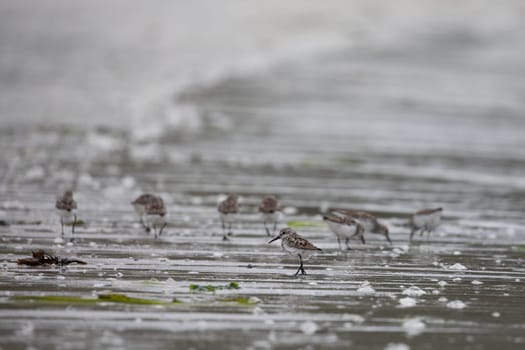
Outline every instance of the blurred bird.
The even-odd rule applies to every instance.
[[[168,225],[165,219],[166,213],[166,208],[164,202],[161,197],[155,196],[146,203],[145,208],[145,224],[148,228],[153,229],[156,238],[160,237],[164,228]],[[160,230],[156,229],[160,226]]]
[[[229,194],[226,199],[220,202],[218,206],[218,210],[222,226],[223,234],[223,240],[228,240],[227,235],[232,235],[232,225],[236,218],[239,211],[238,198],[237,194]],[[228,232],[226,235],[226,228],[226,224],[228,224]]]
[[[390,244],[393,244],[389,236],[389,231],[387,227],[379,222],[377,218],[373,214],[363,211],[352,210],[336,208],[329,210],[337,215],[349,217],[355,220],[364,227],[364,233],[368,232],[374,234],[378,234],[383,235]],[[363,244],[365,242],[364,237],[362,237]]]
[[[426,230],[429,235],[440,223],[442,213],[443,209],[441,208],[430,209],[426,209],[420,210],[413,214],[409,222],[411,229],[410,240],[412,240],[414,234],[419,230],[421,237]]]
[[[280,204],[277,199],[273,195],[264,197],[259,206],[259,211],[262,215],[265,228],[268,236],[272,236],[275,232],[280,215]],[[268,223],[273,225],[273,230],[271,234],[267,226]]]
[[[70,220],[73,216],[72,229],[72,236],[71,240],[74,240],[73,235],[75,231],[75,226],[77,218],[76,214],[77,204],[73,197],[73,192],[70,190],[66,190],[61,197],[58,197],[56,201],[55,207],[60,218],[61,228],[61,233],[63,238],[64,234],[64,228],[65,220]]]
[[[138,197],[132,202],[131,203],[135,211],[139,217],[141,225],[143,226],[147,233],[151,229],[146,225],[144,221],[144,217],[146,213],[146,206],[150,201],[154,200],[156,196],[153,195],[149,193],[146,193],[142,194]]]
[[[349,217],[340,216],[334,215],[326,215],[322,217],[327,223],[332,232],[336,235],[340,250],[342,250],[341,242],[341,238],[345,238],[345,244],[348,250],[352,250],[349,245],[349,240],[355,237],[360,238],[364,245],[365,244],[363,233],[364,235],[364,229],[362,225],[355,220]]]

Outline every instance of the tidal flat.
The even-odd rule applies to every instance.
[[[294,349],[343,348],[364,349],[523,349],[525,341],[524,296],[525,222],[525,127],[523,91],[525,38],[514,34],[513,21],[501,21],[487,28],[453,18],[451,22],[401,36],[403,40],[353,40],[351,44],[284,57],[261,68],[229,72],[208,80],[191,83],[172,94],[143,119],[130,121],[133,107],[121,113],[101,108],[109,101],[118,105],[128,90],[110,84],[110,78],[139,68],[110,64],[122,57],[108,55],[108,66],[93,68],[97,75],[64,69],[62,80],[51,79],[44,68],[34,76],[35,91],[28,90],[24,78],[1,85],[3,118],[0,124],[0,349],[172,349]],[[256,207],[266,194],[276,195],[284,207],[278,228],[291,226],[323,251],[305,261],[306,276],[293,277],[299,262],[283,253],[279,243],[270,244]],[[371,211],[389,228],[392,245],[378,235],[366,235],[367,242],[351,241],[352,251],[339,251],[337,241],[321,218],[333,206]],[[159,240],[144,231],[130,204],[142,191],[161,195],[168,207],[167,226]],[[29,37],[20,36],[20,48],[32,69],[39,70],[32,60],[82,63],[85,55],[62,55],[71,46],[50,45],[48,50],[25,44]],[[79,210],[74,243],[67,225],[63,239],[54,206],[57,194],[72,187]],[[38,109],[12,97],[38,92],[39,79],[61,89],[46,89],[46,101],[61,96],[74,106],[69,113],[80,117],[74,122],[60,109]],[[409,216],[418,209],[443,206],[442,222],[435,232],[410,240]],[[216,204],[228,193],[238,193],[241,211],[229,241],[224,241]],[[18,266],[17,259],[29,257],[34,249],[86,261],[87,265],[32,267]],[[74,40],[69,44],[82,52],[107,52],[92,41]],[[94,120],[113,119],[105,125],[87,126],[91,110]],[[30,123],[5,122],[24,114],[32,115]],[[520,2],[506,1],[507,8],[519,14]],[[144,70],[137,83],[159,76]],[[3,60],[0,68],[7,72],[16,60]],[[32,116],[41,112],[55,115],[53,121]],[[101,19],[99,34],[114,28]],[[63,18],[47,30],[61,32]],[[87,39],[82,31],[71,34],[73,38]],[[116,45],[126,37],[110,36]],[[122,84],[134,82],[125,73]],[[168,61],[153,60],[164,68]],[[150,32],[162,31],[152,23]]]

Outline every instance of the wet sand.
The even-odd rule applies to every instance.
[[[178,348],[259,349],[268,348],[465,349],[522,348],[524,340],[523,305],[525,242],[525,203],[524,104],[522,100],[524,63],[517,59],[525,50],[525,40],[502,29],[485,32],[445,26],[402,43],[368,42],[289,59],[263,70],[228,76],[209,84],[193,84],[171,98],[172,108],[183,116],[179,125],[168,125],[161,135],[136,138],[137,131],[107,125],[99,128],[63,123],[25,127],[16,124],[0,128],[1,157],[0,212],[0,263],[0,346],[5,349],[24,348]],[[278,243],[270,245],[256,208],[264,194],[277,194],[286,210],[279,226],[291,225],[324,251],[305,262],[306,276],[293,277],[298,261],[283,254]],[[390,228],[393,245],[374,235],[368,235],[366,246],[354,240],[350,252],[339,252],[335,237],[320,216],[331,205],[372,211]],[[129,203],[142,191],[158,192],[168,205],[168,228],[158,241],[143,231]],[[59,238],[60,225],[53,207],[58,192],[69,185],[74,188],[81,221],[73,244]],[[66,269],[17,267],[16,260],[39,248],[89,262],[86,266],[71,265]],[[409,240],[408,216],[419,208],[443,206],[443,223],[432,235]],[[216,206],[221,195],[231,192],[241,195],[241,212],[230,241],[224,243]],[[108,292],[144,299],[152,304],[95,300]],[[191,285],[224,287],[215,291],[193,290]],[[64,301],[37,299],[49,296],[80,297]],[[225,287],[238,282],[239,289]]]

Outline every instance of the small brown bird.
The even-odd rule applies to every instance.
[[[322,217],[327,223],[332,232],[336,235],[340,250],[342,250],[341,241],[340,243],[341,238],[345,238],[345,244],[348,250],[352,250],[349,245],[349,240],[355,237],[359,237],[365,245],[364,235],[364,227],[360,223],[350,217],[344,216],[330,215],[326,215]]]
[[[134,209],[138,216],[139,216],[141,225],[143,226],[147,233],[151,229],[146,225],[144,221],[144,217],[146,213],[146,206],[150,201],[154,200],[156,196],[152,194],[148,193],[143,193],[145,194],[142,194],[138,197],[132,202],[130,203],[132,204]]]
[[[275,232],[280,215],[280,204],[276,197],[272,196],[264,197],[259,206],[259,211],[262,215],[265,228],[268,236],[272,236]],[[273,230],[271,234],[267,226],[268,223],[273,225]]]
[[[289,254],[294,256],[298,256],[300,260],[300,265],[294,276],[297,276],[300,271],[302,275],[305,275],[306,273],[303,266],[303,258],[307,258],[309,255],[322,250],[315,246],[307,240],[301,236],[297,234],[297,232],[291,228],[287,227],[280,230],[279,235],[269,241],[268,244],[269,244],[276,240],[281,239],[281,245],[283,250]]]
[[[443,208],[437,208],[433,209],[426,209],[420,210],[413,214],[410,219],[409,224],[411,228],[410,240],[412,240],[414,234],[419,230],[421,237],[426,230],[429,235],[440,223]]]
[[[218,210],[222,225],[223,235],[223,240],[228,240],[227,235],[232,235],[232,225],[236,218],[239,211],[238,198],[237,194],[229,194],[226,199],[220,202],[218,206]],[[225,228],[225,224],[228,224],[228,233],[226,234]]]
[[[146,203],[145,208],[145,221],[148,227],[153,229],[156,239],[162,234],[163,230],[167,225],[165,218],[167,211],[164,202],[161,197],[155,196]],[[160,225],[160,229],[157,236],[157,229]]]
[[[73,192],[67,189],[61,197],[57,198],[56,202],[55,207],[59,216],[60,216],[61,230],[62,238],[64,235],[64,226],[65,220],[70,220],[73,216],[72,229],[72,236],[75,231],[75,226],[77,219],[76,213],[77,205],[76,201],[73,198]],[[70,239],[73,240],[73,237]]]
[[[389,231],[387,227],[379,222],[377,218],[373,214],[363,211],[352,210],[336,208],[329,210],[337,215],[350,217],[360,223],[363,226],[365,234],[367,232],[375,234],[379,234],[384,236],[390,244],[393,244],[389,236]],[[364,238],[362,238],[363,243],[365,243]]]

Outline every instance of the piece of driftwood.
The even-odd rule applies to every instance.
[[[18,265],[37,266],[53,265],[64,266],[74,263],[79,264],[87,264],[86,262],[78,259],[62,258],[58,256],[54,256],[46,253],[44,250],[39,249],[31,252],[33,257],[29,258],[18,259]]]

